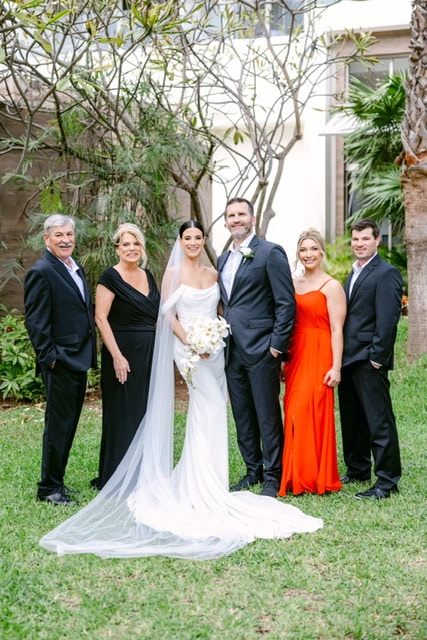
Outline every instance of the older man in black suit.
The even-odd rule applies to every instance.
[[[380,229],[374,220],[362,219],[353,223],[351,243],[353,252],[357,259],[344,286],[348,302],[347,316],[344,327],[344,346],[341,382],[339,386],[339,395],[344,457],[348,472],[341,479],[343,483],[358,481],[371,481],[371,452],[374,460],[374,472],[377,477],[375,484],[366,491],[356,493],[355,497],[359,499],[378,499],[388,498],[391,492],[396,491],[401,474],[400,451],[396,424],[389,389],[388,371],[393,367],[393,351],[401,309],[402,279],[399,271],[381,258],[377,252],[380,241]]]
[[[230,490],[237,491],[264,481],[262,495],[277,497],[281,475],[283,443],[283,424],[279,399],[280,383],[279,378],[281,357],[286,351],[294,320],[295,310],[294,290],[289,265],[285,252],[281,246],[258,238],[254,233],[255,218],[252,203],[244,198],[233,198],[226,204],[225,223],[232,236],[233,242],[229,250],[220,256],[218,262],[219,278],[224,315],[230,326],[230,336],[228,340],[226,375],[240,452],[246,465],[246,474]]]
[[[45,220],[44,228],[45,253],[27,273],[24,286],[25,324],[37,357],[37,371],[41,373],[46,391],[45,425],[43,439],[41,478],[37,494],[39,500],[58,505],[67,505],[74,501],[72,497],[73,491],[64,485],[65,470],[84,400],[88,368],[96,366],[96,338],[91,296],[82,268],[72,257],[75,244],[75,224],[73,219],[56,213]]]

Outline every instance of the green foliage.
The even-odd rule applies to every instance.
[[[396,246],[391,249],[387,248],[380,245],[378,251],[382,258],[397,268],[398,268],[402,276],[404,285],[404,294],[407,294],[408,284],[407,261],[407,257],[406,248],[404,244]]]
[[[98,395],[100,391],[101,373],[101,368],[100,370],[101,362],[101,357],[99,352],[96,360],[98,360],[96,369],[92,369],[92,368],[88,370],[87,379],[87,394],[94,396]]]
[[[23,317],[11,311],[0,319],[0,393],[4,400],[9,397],[15,400],[36,401],[41,400],[44,395],[44,386],[40,377],[35,375],[35,355],[26,330]]]
[[[0,320],[0,396],[4,399],[9,398],[13,400],[32,402],[37,402],[43,400],[45,396],[45,390],[41,376],[36,375],[36,357],[25,327],[24,316],[20,315],[14,310],[9,311],[1,304],[0,309],[5,314]],[[100,384],[100,375],[99,370],[90,370],[88,376],[88,389],[97,392]]]
[[[54,179],[43,180],[45,184],[41,185],[40,194],[40,206],[42,211],[49,214],[58,213],[62,213],[62,197],[60,184]]]
[[[121,88],[127,102],[124,111],[133,124],[132,131],[123,132],[122,136],[89,134],[92,116],[78,102],[58,115],[49,132],[56,145],[61,145],[61,136],[66,135],[67,156],[71,159],[82,159],[81,170],[65,175],[60,171],[50,177],[42,193],[45,197],[40,200],[41,212],[46,215],[52,213],[51,206],[55,196],[57,209],[79,220],[76,250],[76,256],[85,268],[93,290],[102,271],[116,262],[117,258],[111,239],[118,225],[124,222],[132,222],[138,225],[145,234],[150,268],[158,279],[163,270],[171,239],[176,237],[177,224],[170,219],[169,212],[170,204],[178,210],[178,204],[174,197],[172,173],[179,164],[185,165],[189,171],[198,171],[207,161],[206,153],[188,124],[158,106],[153,88],[147,84],[133,85],[128,82]],[[39,230],[45,215],[35,214],[31,220]],[[80,89],[83,101],[89,99],[84,90]]]
[[[368,217],[381,222],[386,219],[391,222],[393,230],[393,235],[401,235],[404,231],[405,214],[401,183],[401,172],[400,168],[390,164],[386,169],[379,170],[372,174],[370,179],[363,188],[363,192],[361,200],[361,208],[357,213],[357,218]]]
[[[400,180],[400,170],[393,164],[402,151],[401,128],[405,106],[404,73],[400,72],[374,88],[367,85],[356,79],[352,79],[346,104],[338,109],[356,120],[357,126],[355,131],[345,136],[345,150],[348,162],[357,167],[351,174],[352,182],[352,190],[357,191],[357,197],[361,207],[354,218],[370,217],[375,219],[380,223],[386,219],[392,221],[394,234],[401,234],[404,228],[404,216],[403,199]]]
[[[335,242],[326,246],[326,269],[329,274],[343,284],[345,281],[352,268],[352,263],[355,261],[351,251],[349,237],[340,237],[335,240]]]

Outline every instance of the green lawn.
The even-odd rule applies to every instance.
[[[43,411],[42,405],[3,409],[0,421],[1,499],[0,639],[32,640],[87,639],[143,640],[321,640],[391,640],[395,638],[427,640],[426,585],[427,456],[426,451],[427,399],[427,357],[409,367],[404,356],[406,319],[401,320],[396,368],[392,375],[392,388],[401,441],[403,472],[399,495],[374,503],[355,500],[353,494],[364,485],[350,485],[335,495],[291,497],[287,501],[324,520],[324,529],[314,534],[300,535],[281,541],[258,541],[226,558],[201,563],[166,558],[106,559],[86,555],[58,557],[38,547],[40,537],[74,511],[35,502],[35,493],[39,472]],[[68,467],[67,484],[80,490],[82,505],[94,495],[87,484],[96,474],[100,430],[100,403],[86,405]],[[237,480],[243,471],[230,419],[230,480]],[[178,415],[178,431],[182,438],[185,416]]]

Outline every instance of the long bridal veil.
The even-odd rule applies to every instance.
[[[41,546],[60,555],[75,553],[91,553],[104,557],[131,557],[161,555],[199,560],[214,558],[226,555],[246,545],[257,537],[274,538],[287,537],[297,532],[312,532],[322,527],[322,520],[303,514],[300,510],[276,500],[244,492],[230,494],[212,472],[205,483],[202,478],[192,486],[191,500],[182,487],[178,490],[173,467],[174,399],[174,370],[173,366],[174,338],[172,328],[181,287],[179,285],[183,253],[178,239],[172,251],[162,284],[162,298],[157,327],[147,411],[128,451],[114,474],[105,486],[89,504],[43,537],[40,542]]]

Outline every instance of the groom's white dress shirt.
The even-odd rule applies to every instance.
[[[245,247],[248,247],[255,234],[253,233],[249,236],[236,248],[231,244],[228,257],[223,267],[221,277],[229,299],[233,285],[235,276],[238,268],[243,258],[243,254],[239,250]]]

